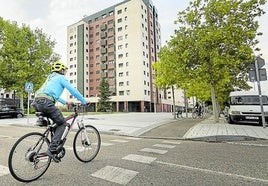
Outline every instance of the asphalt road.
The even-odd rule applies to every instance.
[[[32,186],[49,185],[80,185],[113,186],[126,185],[130,186],[145,185],[167,186],[184,185],[199,185],[203,186],[214,185],[268,185],[268,163],[267,159],[268,149],[268,140],[260,141],[213,143],[194,141],[178,140],[154,138],[135,138],[123,136],[110,135],[102,134],[102,147],[96,159],[89,163],[83,163],[78,161],[75,157],[71,149],[74,132],[71,133],[66,145],[69,149],[61,163],[52,163],[47,172],[39,179],[33,182],[26,184],[21,183],[15,180],[9,173],[7,167],[7,160],[10,149],[19,136],[31,131],[42,130],[37,128],[10,126],[0,126],[0,176],[0,186],[12,185],[28,185]]]

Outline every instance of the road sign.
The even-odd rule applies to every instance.
[[[266,69],[264,68],[262,69],[257,70],[259,71],[259,80],[261,81],[265,81],[267,80],[267,76]],[[255,70],[250,70],[249,73],[249,78],[251,82],[253,82],[257,81],[256,72]]]
[[[257,57],[258,70],[259,69],[261,69],[265,64],[265,60],[263,58],[259,57]]]
[[[261,69],[265,64],[265,60],[263,58],[259,57],[256,58],[257,62],[258,69]],[[250,63],[249,68],[250,70],[254,70],[256,67],[255,66],[255,62],[251,64]]]
[[[34,87],[32,82],[26,82],[25,84],[25,88],[26,92],[30,93],[33,92],[33,87]]]

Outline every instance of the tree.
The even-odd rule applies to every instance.
[[[174,119],[176,118],[175,109],[175,105],[174,88],[174,84],[175,86],[177,76],[172,76],[169,74],[174,74],[177,72],[173,71],[173,70],[177,69],[172,67],[172,66],[169,65],[174,65],[174,63],[170,63],[170,61],[174,59],[169,50],[167,47],[163,47],[159,54],[159,56],[162,60],[160,62],[154,63],[153,67],[155,71],[155,86],[162,89],[170,88],[172,89],[173,107],[173,111]]]
[[[249,89],[247,82],[248,77],[247,75],[249,63],[253,62],[254,50],[258,42],[256,38],[257,34],[258,24],[256,17],[261,16],[264,12],[260,7],[265,4],[266,0],[250,0],[246,1],[236,0],[195,0],[183,11],[178,13],[178,17],[175,23],[179,25],[179,29],[175,30],[175,36],[166,44],[173,56],[177,58],[169,63],[177,63],[173,65],[182,78],[183,82],[180,82],[181,87],[187,90],[187,94],[192,94],[202,99],[207,98],[209,94],[212,100],[214,117],[215,121],[218,122],[218,99],[222,100],[227,92],[236,87],[244,89]]]
[[[112,110],[110,101],[111,97],[110,99],[111,94],[109,90],[109,84],[106,78],[102,77],[99,88],[99,92],[100,92],[99,98],[100,98],[98,102],[98,111],[105,112],[107,112],[107,110],[111,110],[111,108]]]
[[[45,79],[47,75],[50,71],[50,63],[55,61],[59,59],[59,55],[53,53],[53,48],[55,44],[55,41],[51,41],[50,37],[43,33],[41,29],[36,29],[33,31],[27,26],[23,24],[20,28],[15,21],[11,23],[4,20],[0,16],[0,31],[1,35],[0,41],[3,45],[0,51],[0,67],[1,71],[0,76],[0,87],[8,91],[13,90],[22,95],[26,95],[24,87],[26,82],[33,82],[35,90],[39,88]]]

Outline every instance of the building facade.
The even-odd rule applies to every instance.
[[[166,90],[159,90],[154,87],[154,72],[151,65],[158,60],[157,55],[161,46],[161,28],[158,19],[158,13],[156,8],[150,0],[125,0],[125,1],[105,9],[90,16],[86,16],[78,22],[67,27],[67,63],[69,68],[67,76],[72,84],[87,98],[91,101],[92,111],[97,111],[98,97],[99,93],[98,89],[100,82],[103,77],[108,81],[111,94],[112,92],[111,100],[114,111],[143,112],[148,112],[161,111],[168,112],[172,110],[172,99],[168,99],[169,96]],[[67,94],[67,100],[74,101],[72,96]]]

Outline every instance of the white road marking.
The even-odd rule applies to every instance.
[[[149,148],[145,148],[140,150],[142,152],[147,152],[159,154],[164,154],[168,152],[167,150],[162,150]]]
[[[173,141],[172,141],[165,140],[161,142],[164,143],[177,145],[181,144],[181,142]]]
[[[110,140],[110,141],[114,142],[125,143],[129,141],[126,140],[114,139],[116,140]]]
[[[131,170],[121,168],[112,166],[107,166],[103,168],[92,174],[90,175],[92,176],[109,181],[120,184],[125,185],[138,174],[138,172]]]
[[[130,154],[126,156],[121,159],[133,161],[141,163],[150,164],[155,160],[158,158],[152,157],[144,156],[140,155]]]
[[[156,147],[165,148],[171,149],[177,147],[173,145],[160,144],[156,144],[152,146]]]
[[[10,136],[0,135],[0,138],[13,138]]]
[[[231,142],[226,142],[229,144],[240,145],[247,146],[251,146],[264,147],[268,147],[268,144],[259,144],[245,143]]]
[[[10,173],[8,167],[1,165],[0,166],[0,176],[2,176],[6,175]]]
[[[228,176],[238,178],[240,178],[253,181],[257,181],[261,182],[268,183],[268,180],[257,178],[251,177],[235,174],[223,172],[210,170],[209,169],[205,169],[194,167],[193,167],[182,165],[170,163],[159,161],[155,161],[156,163],[169,166],[172,167],[174,167],[186,169],[190,170],[203,172],[208,173],[219,175]]]
[[[126,139],[135,140],[141,140],[143,138],[130,137],[126,137]]]
[[[109,143],[101,142],[101,146],[108,146],[115,145],[113,143]]]

